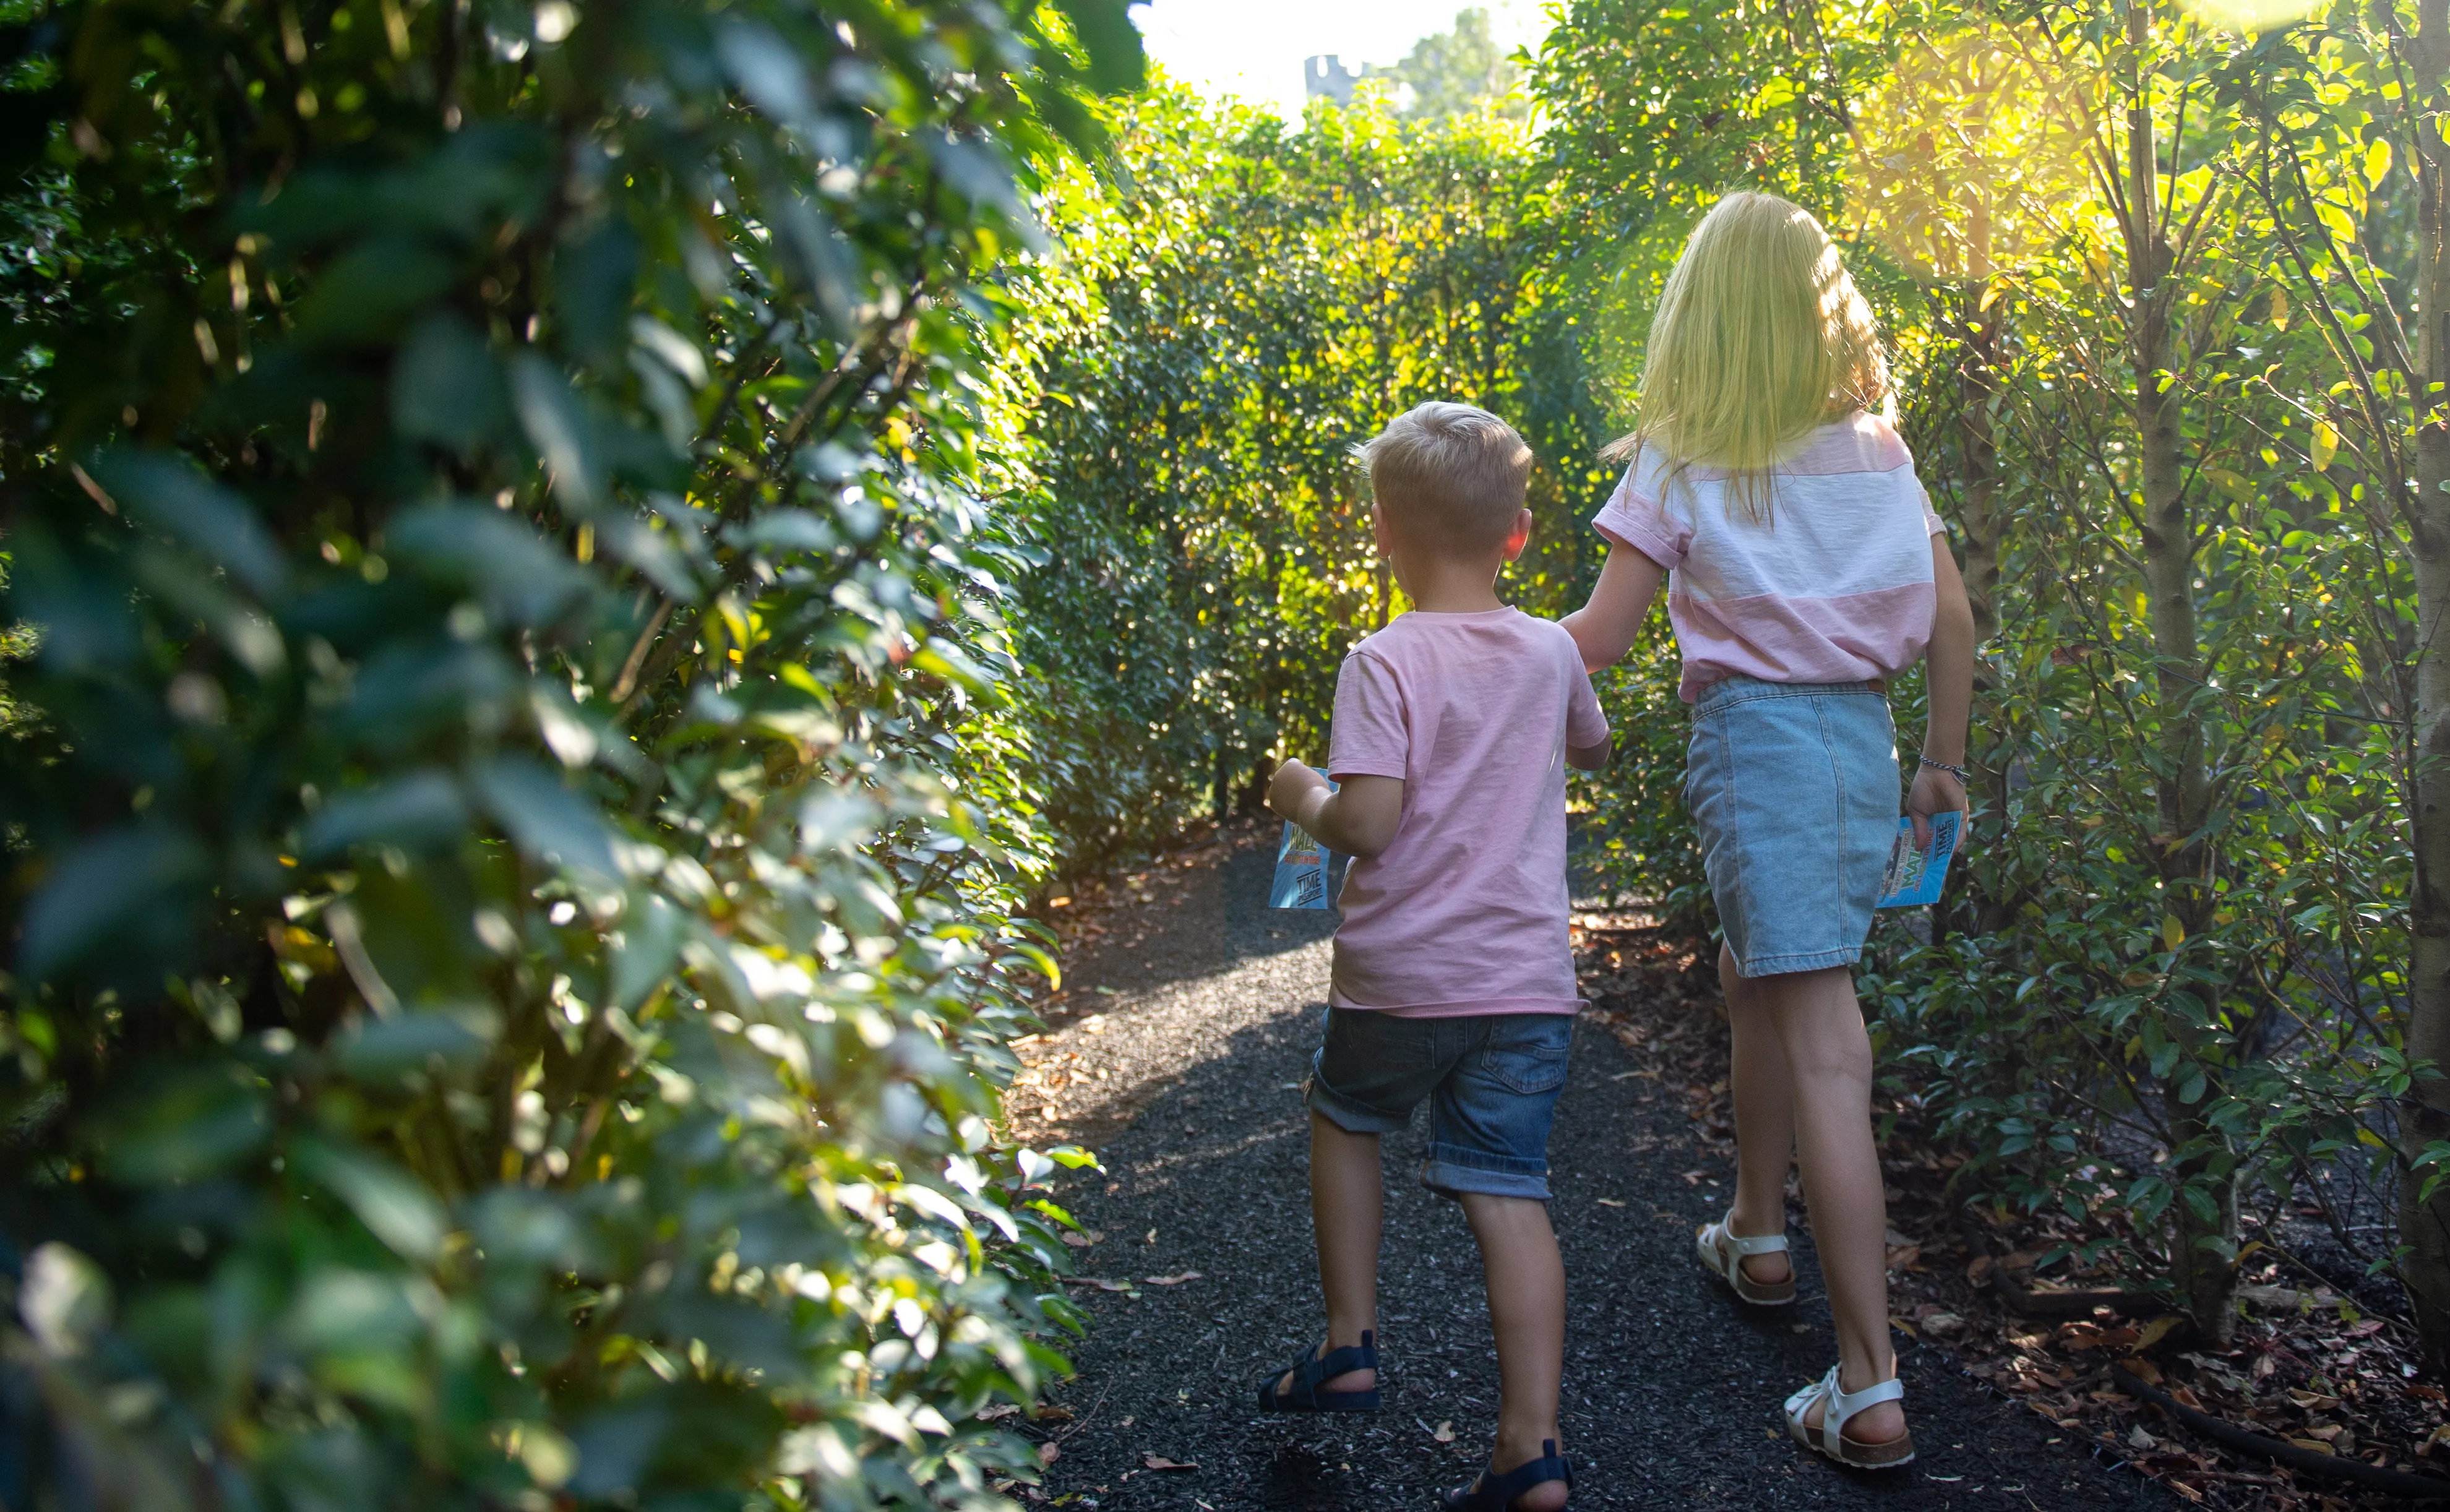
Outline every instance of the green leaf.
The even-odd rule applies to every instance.
[[[408,1013],[363,1022],[340,1038],[334,1050],[339,1064],[352,1077],[370,1082],[396,1082],[412,1074],[467,1071],[481,1063],[489,1043],[458,1018],[443,1013]]]
[[[602,370],[617,364],[628,341],[630,307],[638,257],[637,240],[627,224],[619,220],[607,220],[564,248],[555,262],[554,307],[564,343],[583,362]]]
[[[420,239],[397,232],[375,236],[345,252],[316,278],[295,309],[300,338],[311,346],[333,347],[372,343],[393,338],[420,311],[452,285],[457,273],[452,260]]]
[[[506,756],[486,764],[472,774],[472,785],[485,809],[503,826],[523,853],[538,863],[558,863],[591,871],[607,880],[619,876],[608,832],[596,809],[540,765],[525,758]]]
[[[612,1000],[625,1009],[635,1009],[651,992],[663,983],[676,962],[684,934],[683,915],[662,894],[650,892],[635,897],[623,921],[621,947],[613,959],[612,977]]]
[[[1063,12],[1089,59],[1087,78],[1091,87],[1102,95],[1125,93],[1141,88],[1147,73],[1143,37],[1129,14],[1134,0],[1058,0],[1058,8]]]
[[[120,827],[90,839],[56,863],[25,912],[18,974],[26,983],[40,983],[107,947],[118,960],[172,944],[186,927],[188,907],[206,879],[210,857],[195,835],[165,823],[148,823]]]
[[[301,1139],[290,1150],[290,1160],[298,1173],[341,1199],[376,1237],[404,1258],[424,1264],[438,1256],[449,1227],[442,1206],[411,1174],[370,1153],[314,1139]]]
[[[93,1128],[93,1143],[103,1170],[114,1180],[136,1186],[167,1186],[224,1173],[264,1148],[273,1128],[264,1089],[256,1076],[234,1062],[186,1070],[169,1070],[131,1080]]]
[[[396,519],[385,543],[392,555],[448,584],[474,590],[496,622],[534,627],[554,623],[579,606],[593,586],[589,574],[561,551],[543,539],[524,521],[507,512],[473,505],[443,505],[412,511]]]
[[[117,451],[95,457],[90,473],[130,516],[186,545],[263,598],[278,596],[286,588],[287,569],[276,545],[246,500],[210,480],[184,457],[154,452]]]
[[[593,514],[607,500],[607,462],[592,418],[564,376],[540,357],[523,353],[512,365],[512,389],[517,417],[546,466],[555,495],[576,514]]]
[[[403,435],[463,452],[496,434],[509,414],[500,369],[480,336],[457,317],[445,314],[425,319],[410,334],[394,362],[391,379],[392,420]]]
[[[453,843],[465,829],[469,812],[456,782],[446,773],[427,770],[413,772],[373,787],[334,794],[304,826],[301,849],[307,860],[328,860],[360,843],[382,843],[418,850],[438,848]]]

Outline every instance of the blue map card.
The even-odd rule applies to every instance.
[[[1340,858],[1293,823],[1284,824],[1270,898],[1271,908],[1328,910],[1333,908],[1333,877]]]
[[[1938,901],[1951,858],[1957,848],[1961,815],[1952,810],[1933,817],[1929,845],[1915,847],[1911,816],[1901,817],[1876,908],[1923,906]]]

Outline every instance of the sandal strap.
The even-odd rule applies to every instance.
[[[1359,1345],[1335,1347],[1322,1354],[1309,1349],[1288,1367],[1293,1379],[1291,1389],[1283,1393],[1286,1400],[1307,1405],[1316,1405],[1319,1386],[1327,1380],[1360,1369],[1376,1369],[1377,1364],[1373,1331],[1365,1330]]]
[[[1525,1463],[1501,1475],[1487,1467],[1473,1484],[1459,1494],[1449,1494],[1446,1504],[1455,1512],[1507,1512],[1516,1499],[1537,1485],[1563,1481],[1570,1491],[1574,1483],[1570,1462],[1558,1453],[1555,1440],[1544,1441],[1542,1456]]]
[[[1784,1231],[1773,1235],[1742,1236],[1734,1233],[1728,1219],[1722,1219],[1714,1226],[1716,1232],[1714,1242],[1740,1256],[1751,1256],[1787,1251],[1790,1247]]]
[[[1838,1389],[1834,1372],[1831,1378],[1831,1402],[1842,1419],[1850,1419],[1868,1407],[1883,1403],[1903,1400],[1904,1388],[1900,1378],[1893,1376],[1859,1392],[1850,1393]]]
[[[1862,1411],[1880,1403],[1903,1400],[1904,1390],[1901,1378],[1895,1375],[1859,1392],[1846,1393],[1838,1387],[1839,1367],[1834,1365],[1822,1381],[1808,1389],[1824,1403],[1820,1434],[1825,1451],[1834,1459],[1843,1460],[1842,1445],[1844,1425]],[[1809,1409],[1809,1401],[1799,1414]]]

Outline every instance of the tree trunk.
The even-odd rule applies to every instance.
[[[1981,732],[1997,725],[1983,719],[1978,703],[1997,692],[1995,670],[1977,649],[1991,645],[1999,631],[1998,592],[2005,520],[1999,509],[1994,405],[1998,393],[2005,300],[1993,311],[1983,305],[1996,289],[1979,270],[1963,292],[1958,318],[1957,416],[1963,485],[1958,521],[1962,576],[1974,620],[1977,651],[1974,675],[1977,708],[1966,753],[1976,817],[1966,849],[1977,867],[1983,855],[1998,855],[2008,833],[2009,758],[1996,739],[1984,739]],[[1995,934],[2008,923],[2013,901],[1979,886],[1980,873],[1969,869],[1964,875],[1974,890],[1968,899],[1976,934]],[[1947,913],[1935,911],[1935,943]]]
[[[2004,523],[1996,512],[1997,470],[1993,405],[1998,390],[1999,316],[1985,310],[1982,302],[1993,287],[1986,280],[1976,281],[1964,292],[1960,320],[1958,402],[1964,489],[1960,517],[1964,585],[1974,613],[1976,646],[1992,642],[2000,628],[1996,597],[2000,573],[1999,557]],[[1993,681],[1988,664],[1976,661],[1976,689],[1988,689]]]
[[[1994,404],[2000,387],[1997,366],[2002,351],[1999,324],[2007,308],[2003,300],[1997,312],[1984,309],[1984,300],[1995,292],[1989,279],[1976,278],[1964,292],[1959,325],[1958,407],[1963,491],[1959,523],[1963,580],[1974,617],[1975,645],[1974,689],[1977,699],[1996,692],[1994,669],[1977,649],[1993,642],[2000,628],[1997,598],[2005,521],[1998,509]],[[1985,821],[1971,839],[1996,841],[2007,829],[2007,761],[1991,742],[1969,741],[1969,764],[1974,773],[1974,796]]]
[[[2415,450],[2416,500],[2411,540],[2419,604],[2412,829],[2413,867],[2407,1047],[2410,1055],[2450,1071],[2450,425],[2419,423]],[[2418,107],[2415,146],[2421,197],[2416,300],[2419,309],[2420,419],[2450,399],[2450,149],[2440,130],[2441,111],[2450,107],[2450,0],[2421,0],[2414,47],[2415,77],[2436,81]],[[2425,1367],[2438,1379],[2450,1377],[2450,1192],[2423,1203],[2412,1178],[2403,1190],[2400,1235],[2407,1250],[2404,1269]],[[2405,1102],[2402,1139],[2410,1160],[2429,1142],[2450,1138],[2450,1080],[2420,1080]]]
[[[2209,914],[2207,846],[2200,837],[2207,817],[2209,792],[2200,718],[2191,711],[2204,676],[2194,601],[2195,536],[2186,488],[2180,427],[2182,397],[2171,376],[2174,256],[2157,192],[2157,142],[2147,76],[2134,76],[2128,114],[2127,211],[2123,226],[2133,311],[2129,330],[2134,386],[2132,408],[2140,443],[2144,570],[2154,656],[2163,776],[2156,786],[2158,832],[2151,849],[2167,910],[2189,938],[2200,932]],[[2224,1344],[2234,1330],[2237,1228],[2236,1174],[2223,1137],[2196,1117],[2218,1085],[2218,1065],[2206,1058],[2198,1031],[2178,1023],[2173,1036],[2187,1051],[2170,1087],[2186,1084],[2190,1064],[2214,1074],[2193,1106],[2169,1105],[2173,1139],[2212,1149],[2179,1160],[2173,1174],[2183,1185],[2209,1189],[2211,1212],[2207,1216],[2183,1198],[2172,1209],[2172,1277],[2198,1328]],[[2129,43],[2137,58],[2149,52],[2152,21],[2149,0],[2135,0],[2129,11]]]

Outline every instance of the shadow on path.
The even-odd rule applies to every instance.
[[[1388,1215],[1380,1308],[1389,1409],[1370,1417],[1260,1418],[1250,1405],[1257,1378],[1316,1338],[1321,1326],[1308,1216],[1305,1117],[1297,1090],[1313,1040],[1332,918],[1265,911],[1266,852],[1245,848],[1227,859],[1205,929],[1215,964],[1202,975],[1116,993],[1095,1037],[1069,1025],[1040,1047],[1046,1064],[1071,1068],[1059,1128],[1099,1131],[1106,1173],[1081,1173],[1058,1195],[1100,1241],[1079,1254],[1082,1274],[1132,1285],[1128,1293],[1075,1288],[1095,1325],[1073,1352],[1080,1374],[1054,1394],[1075,1417],[1044,1427],[1059,1446],[1045,1493],[1102,1508],[1358,1509],[1430,1505],[1433,1489],[1468,1481],[1490,1439],[1497,1387],[1476,1254],[1458,1210],[1418,1187],[1421,1128],[1387,1139]],[[1634,1064],[1610,1036],[1585,1024],[1552,1142],[1554,1210],[1571,1287],[1564,1430],[1583,1481],[1572,1504],[1582,1508],[2168,1508],[2176,1501],[2131,1471],[2097,1464],[2041,1419],[1983,1390],[1938,1355],[1900,1338],[1919,1461],[1883,1479],[1838,1471],[1797,1449],[1775,1427],[1778,1402],[1836,1358],[1808,1239],[1799,1245],[1805,1300],[1781,1314],[1756,1315],[1721,1291],[1688,1259],[1691,1231],[1722,1201],[1724,1169],[1700,1152],[1680,1103],[1624,1075]],[[1074,968],[1082,990],[1108,984],[1094,956]],[[1151,1471],[1150,1455],[1198,1467]]]

